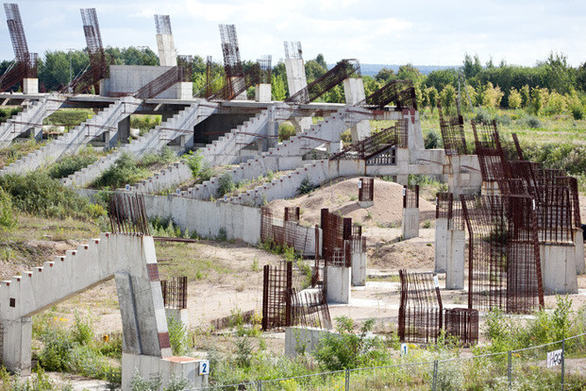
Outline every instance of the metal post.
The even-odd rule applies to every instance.
[[[562,348],[561,367],[561,390],[564,391],[564,385],[565,365],[565,339],[563,339],[562,342]]]
[[[509,390],[510,390],[513,383],[513,354],[514,353],[509,350],[507,353],[507,376],[509,380]]]
[[[438,360],[434,360],[433,378],[432,387],[432,391],[436,391],[437,378],[438,368]]]
[[[257,383],[257,391],[262,391],[262,380],[258,380]]]
[[[349,391],[350,389],[350,371],[351,370],[347,369],[345,371],[345,391]]]

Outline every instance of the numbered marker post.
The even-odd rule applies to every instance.
[[[199,364],[199,375],[201,376],[205,375],[209,375],[209,361],[207,360],[201,360]]]
[[[547,363],[547,368],[550,368],[556,366],[561,365],[562,361],[563,354],[562,349],[557,350],[553,351],[547,353],[547,360],[546,365]]]
[[[406,356],[408,353],[408,345],[406,343],[402,343],[401,346],[401,356]]]

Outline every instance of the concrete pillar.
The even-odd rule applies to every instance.
[[[586,267],[584,255],[584,247],[583,230],[579,228],[574,230],[574,238],[576,270],[577,274],[586,274]]]
[[[543,286],[545,294],[574,294],[578,292],[577,283],[576,264],[575,260],[576,254],[575,246],[571,245],[559,245],[539,244],[542,273]]]
[[[39,93],[38,88],[38,78],[24,78],[22,83],[23,87],[23,93],[26,94],[37,94]]]
[[[346,104],[350,105],[354,105],[364,100],[365,96],[364,87],[362,78],[348,78],[343,81],[343,85],[345,97]]]
[[[424,149],[424,142],[421,127],[419,113],[417,110],[403,110],[403,119],[407,119],[407,135],[408,147],[409,151],[413,152]],[[417,153],[410,153],[410,163],[417,163]]]
[[[334,154],[340,152],[343,148],[343,144],[341,140],[340,141],[336,141],[334,142],[328,143],[328,151],[330,154]]]
[[[466,243],[465,236],[465,231],[461,230],[448,230],[449,251],[447,260],[446,283],[446,289],[464,289],[464,283],[465,253],[465,247]]]
[[[0,339],[2,350],[2,365],[8,369],[17,372],[22,376],[29,376],[31,371],[32,317],[24,317],[16,320],[8,320],[4,319],[0,320],[1,332]]]
[[[318,348],[321,339],[332,332],[328,330],[312,327],[287,327],[285,330],[285,355],[292,358],[299,354],[310,354]]]
[[[169,34],[157,34],[156,36],[159,58],[160,62],[160,66],[177,66],[177,54],[174,45],[173,35]]]
[[[448,229],[448,218],[437,218],[435,224],[435,244],[434,248],[435,256],[435,265],[434,269],[435,273],[444,273],[447,271],[448,255],[450,252],[450,242],[448,239],[449,232]]]
[[[418,237],[419,231],[419,208],[403,208],[402,225],[402,234],[403,240],[412,239],[410,238]]]
[[[334,266],[328,265],[326,269],[327,277],[327,284],[326,295],[328,303],[336,303],[347,304],[350,302],[351,290],[351,268],[343,266]]]
[[[367,119],[359,122],[355,125],[350,128],[351,129],[352,143],[356,143],[365,139],[369,137],[371,133],[370,123]]]
[[[181,322],[185,327],[187,330],[189,327],[189,315],[187,309],[173,308],[165,308],[165,312],[167,317],[167,319],[172,318],[176,320]]]
[[[129,115],[122,120],[118,124],[118,131],[116,135],[110,137],[110,142],[109,147],[114,147],[117,143],[124,144],[128,143],[130,135],[130,127],[131,119]]]
[[[179,82],[175,84],[176,95],[176,99],[183,100],[189,100],[193,98],[193,83],[191,82]]]
[[[271,84],[267,83],[260,83],[262,84],[257,84],[255,88],[255,101],[260,102],[271,102],[272,99]]]
[[[366,282],[367,268],[367,253],[361,251],[359,252],[353,252],[351,258],[351,282],[352,286],[365,286]]]
[[[306,74],[303,59],[299,58],[286,58],[285,63],[287,78],[288,88],[290,97],[294,94],[307,86]]]

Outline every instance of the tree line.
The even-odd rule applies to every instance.
[[[525,109],[536,114],[559,114],[563,112],[583,112],[586,101],[586,62],[578,67],[569,66],[565,54],[551,53],[548,58],[531,67],[512,65],[502,62],[496,66],[491,60],[483,65],[478,56],[466,55],[460,68],[435,70],[427,75],[421,74],[418,69],[409,64],[400,67],[397,72],[386,68],[381,69],[375,76],[363,76],[366,96],[393,79],[409,79],[415,86],[418,103],[421,107],[435,107],[439,102],[446,106],[453,105],[458,98],[464,109],[473,107]],[[49,51],[39,60],[38,67],[39,84],[41,91],[55,91],[66,85],[89,66],[89,58],[85,50]],[[159,61],[155,52],[148,48],[110,48],[104,50],[112,63],[120,65],[158,65]],[[283,100],[289,95],[284,62],[279,62],[273,66],[271,78],[273,100]],[[206,63],[202,56],[192,56],[192,79],[194,83],[194,94],[202,97],[206,86]],[[304,62],[308,83],[323,75],[328,69],[324,56],[320,54],[315,58]],[[220,62],[214,62],[211,71],[211,87],[216,90],[222,87],[224,70]],[[343,87],[339,84],[319,99],[323,101],[339,103],[344,101]],[[7,69],[11,61],[1,61],[0,75]],[[253,61],[245,61],[244,66],[245,70],[253,65]]]

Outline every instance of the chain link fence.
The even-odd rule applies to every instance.
[[[497,353],[443,358],[441,352],[436,360],[419,362],[414,361],[395,365],[350,369],[312,374],[301,376],[257,381],[226,385],[215,385],[191,390],[194,391],[220,391],[252,390],[256,391],[301,390],[355,391],[404,389],[442,391],[472,389],[511,390],[586,390],[586,332],[563,340],[537,346]],[[400,361],[409,361],[408,354]]]

